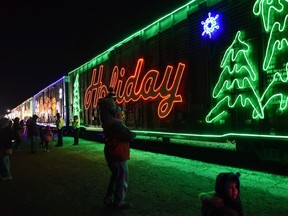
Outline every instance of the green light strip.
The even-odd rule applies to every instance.
[[[125,43],[140,35],[144,35],[144,32],[155,26],[159,26],[159,23],[163,22],[169,17],[174,20],[173,18],[175,14],[182,13],[186,15],[187,15],[189,11],[193,8],[198,8],[198,4],[205,2],[210,5],[216,4],[217,3],[221,1],[222,0],[210,0],[209,2],[202,0],[193,0],[188,2],[188,3],[181,6],[175,10],[162,17],[151,24],[138,31],[121,41],[111,47],[105,51],[101,53],[89,61],[75,69],[68,73],[68,74],[76,72],[83,72],[103,62],[103,59],[107,59],[110,52],[114,50],[116,48],[121,46]],[[182,19],[186,19],[186,16],[183,16]],[[159,35],[159,32],[154,33]],[[174,24],[173,22],[171,25]]]
[[[140,135],[152,136],[159,137],[172,137],[177,139],[177,137],[186,137],[187,139],[196,138],[223,138],[234,137],[232,138],[241,137],[250,137],[261,138],[288,139],[288,136],[281,135],[261,134],[254,134],[238,133],[234,133],[214,134],[203,134],[183,133],[177,133],[158,131],[149,131],[135,130],[131,130],[134,132]],[[99,127],[84,127],[86,130],[91,131],[103,132],[103,129]]]

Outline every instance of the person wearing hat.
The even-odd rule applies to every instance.
[[[108,93],[106,97],[107,98],[114,98],[112,99],[116,100],[116,93],[115,93],[113,88],[111,87],[108,88]]]
[[[77,115],[76,114],[73,118],[72,126],[73,130],[74,141],[73,145],[79,145],[79,135],[80,127],[80,123],[79,119]]]
[[[117,118],[116,120],[115,115],[117,111],[116,99],[116,95],[112,87],[111,86],[108,90],[108,94],[104,98],[100,98],[98,101],[98,106],[100,114],[100,119],[102,127],[104,131],[108,129],[112,126],[113,122],[117,121]]]

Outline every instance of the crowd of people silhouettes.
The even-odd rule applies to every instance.
[[[111,174],[108,182],[108,186],[103,200],[105,209],[126,209],[132,207],[132,203],[126,200],[129,178],[128,160],[130,160],[130,144],[136,137],[136,133],[132,132],[125,124],[125,111],[120,108],[116,103],[116,95],[113,88],[109,88],[107,96],[99,99],[98,106],[100,113],[100,120],[103,128],[104,154],[106,162]],[[49,152],[49,146],[54,137],[54,134],[49,125],[41,128],[37,123],[38,116],[34,114],[33,116],[26,120],[26,124],[17,117],[12,120],[5,118],[0,118],[0,180],[9,180],[13,179],[10,170],[10,157],[14,151],[21,151],[21,144],[24,138],[29,141],[31,153],[34,154],[38,151],[40,141],[42,141],[44,152]],[[243,210],[240,195],[240,173],[226,172],[228,173],[219,173],[216,178],[215,185],[215,190],[210,192],[203,192],[198,195],[201,202],[201,216],[243,216]],[[59,112],[56,116],[55,126],[58,137],[56,146],[63,147],[63,137],[64,121]],[[72,126],[74,142],[73,145],[79,145],[79,137],[80,125],[79,116],[73,116]]]

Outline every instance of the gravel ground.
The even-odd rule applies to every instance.
[[[135,216],[200,216],[200,202],[197,195],[201,192],[213,190],[216,175],[220,172],[241,172],[241,196],[245,216],[255,216],[288,215],[288,191],[287,176],[222,165],[215,164],[189,159],[131,149],[131,160],[129,161],[130,177],[127,200],[133,202],[133,208],[117,211],[107,211],[102,208],[102,202],[106,189],[110,174],[105,162],[103,152],[104,144],[81,139],[79,146],[72,146],[73,141],[71,137],[64,137],[64,147],[56,148],[54,140],[49,153],[44,153],[40,147],[37,154],[30,154],[29,146],[24,143],[22,151],[16,152],[11,157],[11,167],[13,179],[6,181],[0,181],[0,216],[86,216],[107,215],[112,216],[116,215]]]

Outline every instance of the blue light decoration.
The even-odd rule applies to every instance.
[[[211,16],[211,12],[208,13],[208,19],[207,17],[205,21],[201,21],[202,26],[203,24],[203,29],[202,36],[208,35],[210,37],[208,38],[212,38],[212,34],[213,34],[220,28],[219,23],[219,19],[218,21],[219,16],[217,13],[216,16]]]

